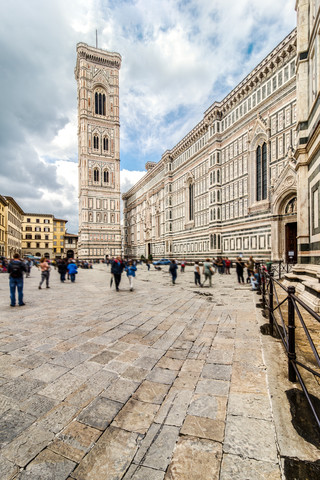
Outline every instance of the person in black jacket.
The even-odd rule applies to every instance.
[[[113,274],[114,279],[115,283],[116,291],[119,291],[119,285],[121,281],[121,275],[123,271],[124,267],[124,263],[122,261],[120,256],[119,256],[114,260],[112,261],[111,266],[111,274]]]
[[[236,260],[236,270],[238,281],[238,283],[244,283],[244,279],[243,274],[245,264],[244,263],[241,258],[242,257],[238,257]]]
[[[68,268],[67,260],[65,259],[63,259],[59,261],[58,266],[58,271],[60,275],[60,278],[61,282],[65,282],[65,279]]]
[[[16,288],[18,291],[18,300],[19,306],[24,306],[25,304],[23,301],[23,272],[27,271],[25,264],[20,259],[20,255],[16,252],[13,257],[8,266],[9,279],[10,293],[10,297],[11,301],[10,306],[15,308],[16,302]]]

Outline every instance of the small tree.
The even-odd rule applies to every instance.
[[[153,258],[152,254],[149,254],[148,259],[150,261],[154,260],[153,259]]]

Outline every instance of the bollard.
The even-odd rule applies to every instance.
[[[266,292],[266,277],[264,269],[262,267],[261,272],[261,276],[262,294],[262,300],[263,310],[265,310],[266,304],[266,298],[265,300]]]
[[[295,287],[289,285],[288,290],[288,377],[290,382],[296,382],[296,373],[294,368],[293,363],[296,359],[295,344],[295,312],[294,305],[292,297],[295,293]]]
[[[269,274],[270,278],[269,289],[269,319],[270,331],[270,335],[273,336],[273,295],[274,297],[273,288],[274,288],[273,283],[273,276],[274,276],[273,272],[270,272]]]

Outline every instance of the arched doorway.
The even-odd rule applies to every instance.
[[[291,191],[281,198],[274,206],[274,214],[272,225],[272,260],[281,260],[287,263],[297,263],[297,257],[297,197],[295,191]]]

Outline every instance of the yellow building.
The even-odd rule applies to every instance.
[[[7,231],[6,236],[6,257],[12,258],[15,253],[19,253],[21,256],[22,250],[22,225],[24,213],[21,208],[13,198],[9,196],[5,196],[5,198],[8,203],[6,210],[6,224]]]
[[[8,203],[6,199],[2,196],[0,194],[0,256],[6,256],[6,251],[7,251],[6,246],[7,240],[6,242],[7,222],[7,209]]]
[[[54,216],[51,214],[26,213],[23,220],[22,237],[22,254],[25,255],[34,255],[33,256],[50,258],[52,256],[53,248],[53,242]]]
[[[57,258],[61,258],[65,256],[64,254],[65,252],[65,240],[66,226],[67,220],[60,219],[54,218],[53,221],[53,256]]]

